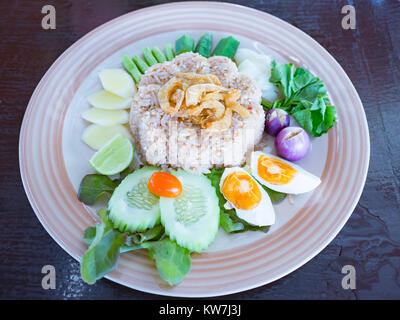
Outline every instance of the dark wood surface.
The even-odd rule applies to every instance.
[[[248,291],[223,297],[231,299],[400,299],[400,123],[400,2],[395,0],[350,0],[346,1],[318,0],[296,1],[292,0],[254,1],[234,1],[275,15],[308,33],[330,52],[344,68],[353,82],[363,102],[368,120],[371,139],[371,157],[367,181],[360,201],[348,222],[331,244],[309,262],[291,274],[271,284]],[[9,1],[1,0],[0,5],[0,266],[0,298],[7,299],[152,299],[161,297],[132,290],[104,279],[89,287],[80,280],[79,264],[52,240],[35,216],[25,195],[19,173],[18,158],[18,143],[20,127],[29,98],[43,75],[60,54],[86,33],[109,20],[136,9],[162,3],[168,1],[130,1],[124,0],[106,1],[102,0],[90,1]],[[43,30],[41,26],[41,7],[46,4],[54,4],[57,14],[57,30]],[[341,8],[347,4],[355,5],[357,22],[355,30],[342,30],[341,25]],[[41,286],[41,268],[47,264],[54,265],[57,273],[55,290],[44,290]],[[356,272],[356,290],[343,290],[341,268],[348,264],[354,265]]]

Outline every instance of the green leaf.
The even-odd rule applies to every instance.
[[[103,222],[97,223],[95,227],[89,227],[85,230],[84,237],[84,241],[89,247],[81,259],[81,276],[83,280],[89,284],[94,284],[99,279],[109,272],[115,269],[116,267],[120,252],[120,247],[124,244],[125,234],[121,233],[113,228],[113,225],[111,221],[108,217],[108,211],[105,209],[101,209],[97,212]]]
[[[295,71],[295,67],[292,63],[286,64],[277,65],[275,61],[272,61],[271,65],[272,67],[271,71],[270,82],[275,83],[279,89],[285,97],[290,97],[293,92],[293,79]]]
[[[151,258],[156,261],[156,266],[161,277],[171,285],[178,284],[191,269],[191,261],[190,252],[186,249],[181,247],[165,236],[165,231],[163,225],[158,225],[143,232],[132,234],[126,237],[126,234],[120,232],[114,228],[112,222],[108,217],[108,210],[102,209],[97,212],[102,221],[94,227],[89,227],[85,230],[84,237],[84,242],[88,245],[88,249],[82,257],[81,262],[81,276],[83,280],[89,284],[93,284],[99,279],[116,268],[118,259],[121,253],[139,249],[148,249]]]
[[[313,81],[306,86],[300,89],[299,91],[295,92],[293,96],[289,99],[291,103],[292,104],[296,104],[300,102],[303,102],[303,104],[307,102],[313,104],[317,98],[321,96],[321,97],[325,96],[326,92],[326,90],[325,86],[321,80],[317,78],[316,77]]]
[[[121,172],[120,172],[119,177],[118,181],[117,179],[118,185],[125,177],[134,172],[134,169],[133,169],[128,166],[126,169]]]
[[[220,224],[227,233],[231,233],[244,232],[245,228],[244,224],[239,221],[235,219],[234,210],[226,210],[222,212],[220,212]]]
[[[107,176],[102,175],[98,174],[90,174],[85,176],[81,182],[78,193],[78,199],[88,205],[94,204],[97,199],[102,195],[106,193],[111,195],[115,188],[116,188],[117,184]]]
[[[85,244],[89,247],[91,244],[96,235],[96,227],[89,226],[84,232],[84,240]]]
[[[275,191],[263,185],[262,186],[264,189],[268,194],[270,198],[272,203],[277,203],[282,201],[286,198],[287,194],[285,193]]]
[[[142,232],[137,232],[126,236],[124,244],[121,248],[120,253],[135,250],[141,248],[140,244],[146,241],[154,240],[161,240],[164,235],[165,237],[165,229],[160,223],[152,228],[150,228]],[[99,209],[98,214],[102,220],[102,225],[104,225],[104,233],[111,229],[118,230],[114,228],[112,221],[108,217],[109,212],[105,209]],[[88,227],[84,233],[84,241],[89,247],[96,235],[96,227]]]
[[[236,233],[248,231],[261,231],[266,232],[269,230],[269,226],[265,226],[261,227],[252,225],[241,219],[236,215],[236,211],[233,209],[227,210],[224,206],[226,200],[223,195],[220,191],[220,182],[224,169],[217,169],[213,168],[209,174],[206,174],[207,178],[211,181],[212,186],[215,188],[217,196],[219,200],[220,214],[220,224],[227,233]]]
[[[297,68],[293,77],[293,88],[294,92],[297,92],[308,85],[314,80],[314,76],[309,72],[306,70],[301,68]]]
[[[292,115],[301,127],[303,127],[308,133],[312,134],[313,126],[312,120],[311,117],[311,111],[308,109],[303,109],[305,110],[301,110],[294,113],[292,113]]]
[[[163,240],[157,241],[150,241],[142,243],[141,247],[149,250],[149,254],[152,259],[155,260],[156,266],[161,277],[163,279],[171,285],[175,285],[181,282],[186,275],[190,272],[192,261],[191,263],[190,251],[185,248],[181,247],[173,241],[168,238],[164,238]]]
[[[302,127],[311,135],[315,137],[319,137],[333,127],[336,117],[336,110],[334,106],[329,105],[329,99],[327,95],[327,91],[323,81],[313,75],[309,72],[301,68],[294,69],[293,64],[284,64],[278,65],[273,60],[271,72],[270,82],[274,83],[285,97],[274,102],[273,107],[282,108],[295,118],[298,123]]]
[[[109,214],[108,210],[107,210],[103,208],[103,209],[98,210],[97,214],[98,214],[102,221],[101,226],[102,224],[104,233],[111,229],[113,229],[113,224],[111,220],[109,219],[108,214]],[[89,247],[96,235],[96,227],[89,227],[85,230],[84,235],[84,241]]]
[[[142,232],[137,232],[130,235],[127,239],[125,243],[127,245],[131,245],[140,244],[146,241],[153,240],[159,240],[164,234],[165,236],[165,230],[163,226],[159,224],[153,227]]]
[[[249,231],[257,231],[268,232],[270,226],[258,226],[252,225],[241,219],[237,216],[235,211],[236,210],[233,209],[229,210],[224,210],[226,211],[220,213],[220,223],[221,225],[227,233],[239,233]]]
[[[96,224],[96,234],[91,243],[88,249],[82,257],[81,262],[81,276],[83,280],[89,284],[94,284],[99,279],[116,268],[117,263],[120,253],[120,248],[124,242],[125,235],[115,230],[111,229],[105,232],[105,224]]]
[[[271,108],[272,110],[272,106],[273,106],[270,102],[263,98],[262,97],[261,104],[263,107],[264,111],[268,112]]]

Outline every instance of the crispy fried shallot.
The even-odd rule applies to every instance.
[[[241,91],[237,89],[229,89],[222,86],[219,80],[215,75],[190,73],[182,73],[172,78],[158,91],[158,97],[161,109],[165,112],[175,117],[185,118],[205,129],[215,130],[226,129],[230,127],[232,122],[232,112],[235,112],[244,118],[248,117],[249,111],[239,103]]]

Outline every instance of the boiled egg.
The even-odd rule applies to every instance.
[[[256,178],[258,182],[275,191],[290,194],[299,194],[308,192],[316,188],[321,182],[319,178],[303,169],[300,166],[285,160],[277,156],[258,151],[254,151],[251,156],[251,174]]]
[[[269,196],[260,184],[247,172],[241,168],[237,167],[225,169],[220,181],[220,190],[227,201],[224,208],[229,209],[234,208],[238,217],[252,225],[261,226],[268,226],[275,223],[275,213]]]

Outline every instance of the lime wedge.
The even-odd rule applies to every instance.
[[[101,174],[106,175],[113,175],[118,173],[124,170],[129,166],[133,159],[134,149],[132,143],[126,138],[119,134],[115,136],[101,148],[97,151],[89,161],[89,163],[95,170]]]

